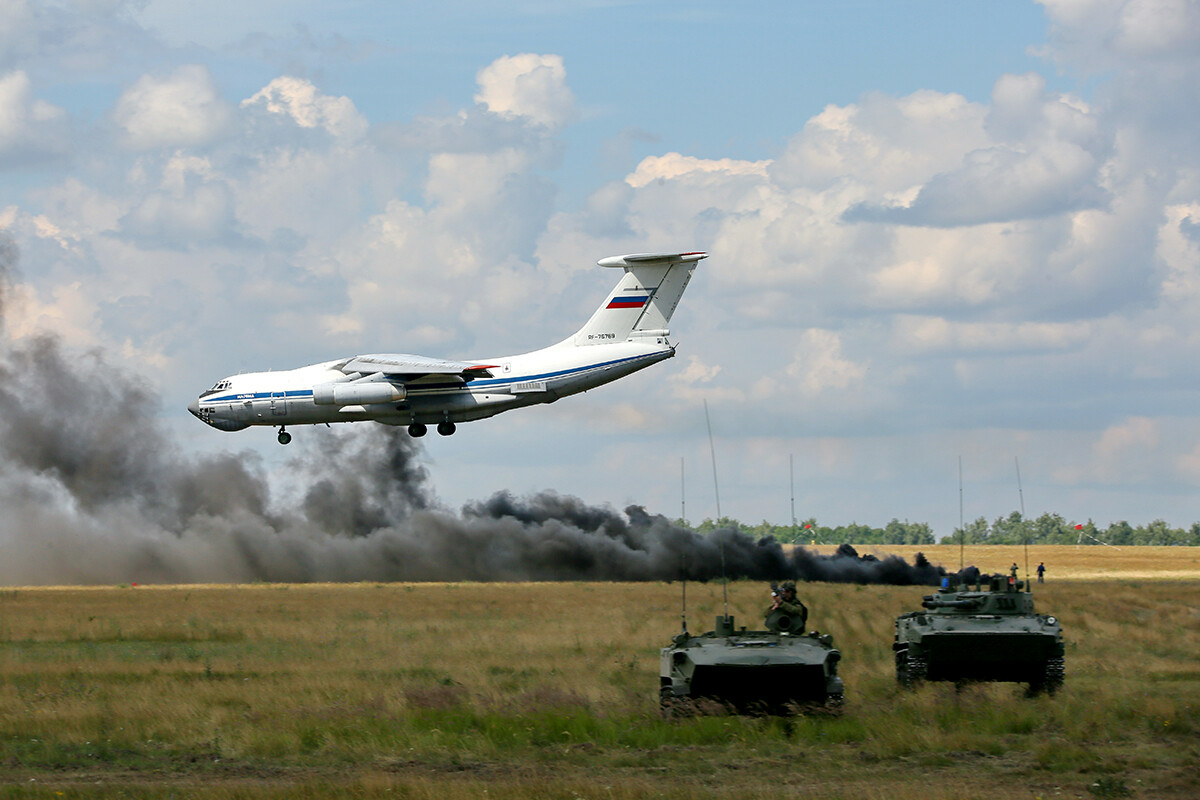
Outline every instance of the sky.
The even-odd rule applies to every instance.
[[[707,251],[671,323],[678,357],[586,394],[460,426],[454,437],[426,436],[418,452],[438,501],[451,509],[495,494],[551,491],[618,508],[631,504],[696,522],[719,513],[749,522],[885,525],[891,518],[928,523],[940,538],[966,518],[1059,513],[1071,522],[1200,522],[1200,335],[1200,3],[1187,0],[1043,0],[1039,2],[585,2],[446,2],[0,1],[0,235],[16,249],[2,336],[10,349],[48,332],[68,351],[130,378],[155,399],[148,419],[185,453],[261,464],[284,499],[294,474],[270,429],[220,433],[192,419],[185,405],[222,376],[382,351],[468,360],[531,350],[565,339],[587,319],[614,281],[595,261],[624,252]],[[383,428],[358,422],[338,435],[368,438]]]

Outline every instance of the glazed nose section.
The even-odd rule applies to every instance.
[[[192,400],[187,407],[190,413],[202,421],[206,421],[200,411],[199,400],[198,398]]]

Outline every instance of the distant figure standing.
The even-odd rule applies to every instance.
[[[1040,562],[1037,568],[1037,583],[1044,583],[1044,579],[1045,567],[1044,562]]]

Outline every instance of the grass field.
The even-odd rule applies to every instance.
[[[1034,574],[1039,561],[1046,563],[1048,580],[1132,579],[1147,580],[1200,580],[1200,547],[1130,547],[1047,545],[1025,547],[1017,545],[969,545],[962,548],[956,545],[861,545],[856,548],[860,555],[872,554],[880,557],[890,554],[899,555],[911,561],[917,552],[924,552],[931,562],[945,566],[948,570],[956,571],[961,563],[976,566],[986,573],[1007,573],[1011,564],[1017,563],[1024,577],[1027,563],[1030,574]],[[819,545],[808,548],[824,555],[837,551],[837,545]]]
[[[1200,582],[1178,576],[1196,574],[1198,553],[1186,548],[1064,548],[1031,549],[1032,565],[1046,560],[1049,582],[1037,592],[1038,608],[1061,617],[1068,641],[1066,686],[1057,696],[1027,699],[1015,684],[931,685],[900,694],[892,672],[891,629],[894,615],[918,607],[925,588],[804,584],[811,626],[833,634],[843,654],[848,706],[840,717],[660,719],[657,712],[658,651],[679,628],[680,584],[396,584],[50,588],[0,590],[0,797],[709,798],[998,798],[1105,797],[1196,798],[1200,786]],[[689,628],[707,630],[723,607],[723,586],[688,584]],[[767,592],[763,584],[738,582],[728,585],[730,610],[741,624],[758,625]],[[1020,548],[968,548],[967,561],[990,571],[1025,561]],[[957,568],[957,547],[888,549],[927,551],[933,560]]]

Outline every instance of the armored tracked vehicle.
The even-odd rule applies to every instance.
[[[673,638],[671,645],[660,650],[660,704],[664,716],[681,715],[710,707],[742,713],[787,714],[813,708],[840,708],[844,698],[843,682],[836,672],[842,654],[833,647],[833,636],[815,631],[804,633],[799,618],[774,611],[768,618],[765,630],[735,629],[735,619],[730,615],[717,616],[715,630],[699,635],[691,635],[685,630]]]
[[[1054,616],[1035,614],[1033,597],[1023,581],[1017,580],[1015,566],[1010,576],[995,575],[979,577],[972,590],[966,583],[952,589],[947,578],[937,593],[923,597],[924,611],[907,612],[895,620],[894,648],[897,681],[908,689],[924,681],[1000,681],[1029,683],[1029,694],[1055,693],[1064,682],[1064,646],[1061,626]]]

